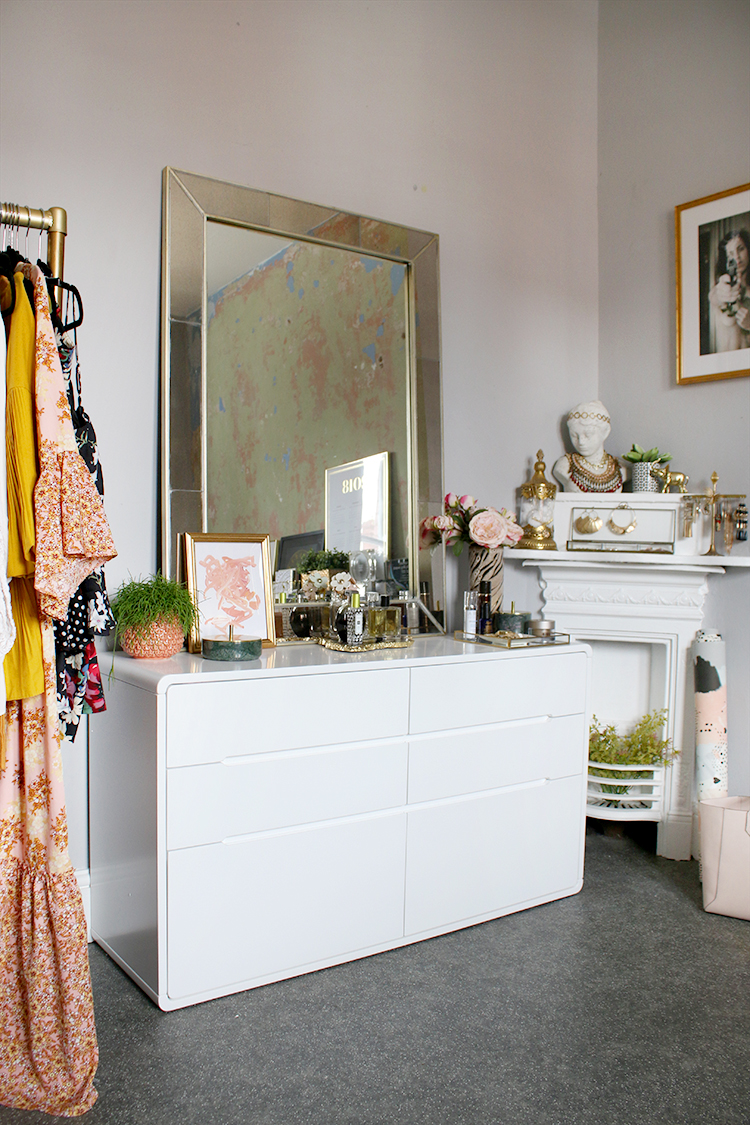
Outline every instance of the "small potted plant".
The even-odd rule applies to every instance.
[[[338,573],[349,569],[349,556],[347,552],[336,550],[309,550],[300,559],[297,565],[297,569],[302,579],[301,587],[303,595],[310,599],[322,598],[330,586],[332,577]]]
[[[676,758],[679,752],[674,747],[671,740],[662,736],[668,713],[666,708],[645,714],[635,725],[629,734],[619,735],[614,725],[601,725],[596,716],[592,716],[589,743],[589,765],[588,806],[611,810],[642,808],[653,811],[658,807],[660,787],[663,791],[663,768]]]
[[[132,579],[119,587],[112,600],[111,605],[116,624],[115,643],[119,640],[123,651],[135,658],[164,659],[182,650],[185,636],[189,633],[197,618],[197,611],[187,587],[158,573],[146,579]]]
[[[672,457],[671,453],[661,453],[657,447],[647,450],[642,449],[638,444],[634,443],[630,451],[623,455],[623,459],[631,464],[632,491],[659,491],[660,483],[651,476],[651,469],[653,465],[659,465],[668,463]]]

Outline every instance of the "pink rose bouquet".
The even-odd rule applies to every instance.
[[[444,499],[444,515],[428,517],[420,524],[420,545],[424,547],[438,545],[445,536],[445,543],[451,546],[455,555],[460,555],[465,543],[491,548],[517,543],[522,536],[522,530],[513,516],[504,508],[500,510],[479,507],[476,499],[469,495],[460,496],[449,492]]]

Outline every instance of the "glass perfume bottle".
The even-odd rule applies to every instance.
[[[368,599],[367,622],[367,633],[376,641],[381,640],[385,637],[386,627],[386,608],[388,605],[388,599],[385,595],[377,598],[377,603]]]
[[[464,604],[463,631],[468,634],[476,634],[477,630],[477,610],[478,594],[476,590],[470,590],[464,592]]]
[[[360,604],[360,596],[358,591],[353,591],[350,596],[350,601],[345,611],[346,633],[346,644],[352,646],[361,645],[364,638],[364,611]]]
[[[477,603],[476,628],[476,632],[480,634],[487,633],[492,631],[491,591],[491,585],[490,581],[480,581]]]
[[[391,604],[390,600],[386,595],[381,598],[381,606],[385,615],[384,635],[386,640],[395,638],[399,636],[401,632],[401,610],[400,606]]]

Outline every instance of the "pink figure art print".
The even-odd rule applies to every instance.
[[[230,625],[234,627],[235,636],[268,636],[263,590],[263,577],[261,544],[221,544],[220,552],[216,550],[217,544],[196,544],[196,557],[202,636],[212,638],[228,637]]]

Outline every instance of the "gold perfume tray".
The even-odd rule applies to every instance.
[[[336,651],[351,653],[367,652],[388,649],[406,648],[413,645],[413,640],[409,638],[402,638],[393,640],[375,641],[369,641],[359,645],[351,646],[325,637],[317,638],[318,643],[325,648]]]
[[[453,635],[455,640],[464,643],[473,643],[501,648],[520,648],[565,645],[570,644],[571,639],[569,634],[554,632],[547,637],[504,633],[488,634],[474,634],[456,630]]]

